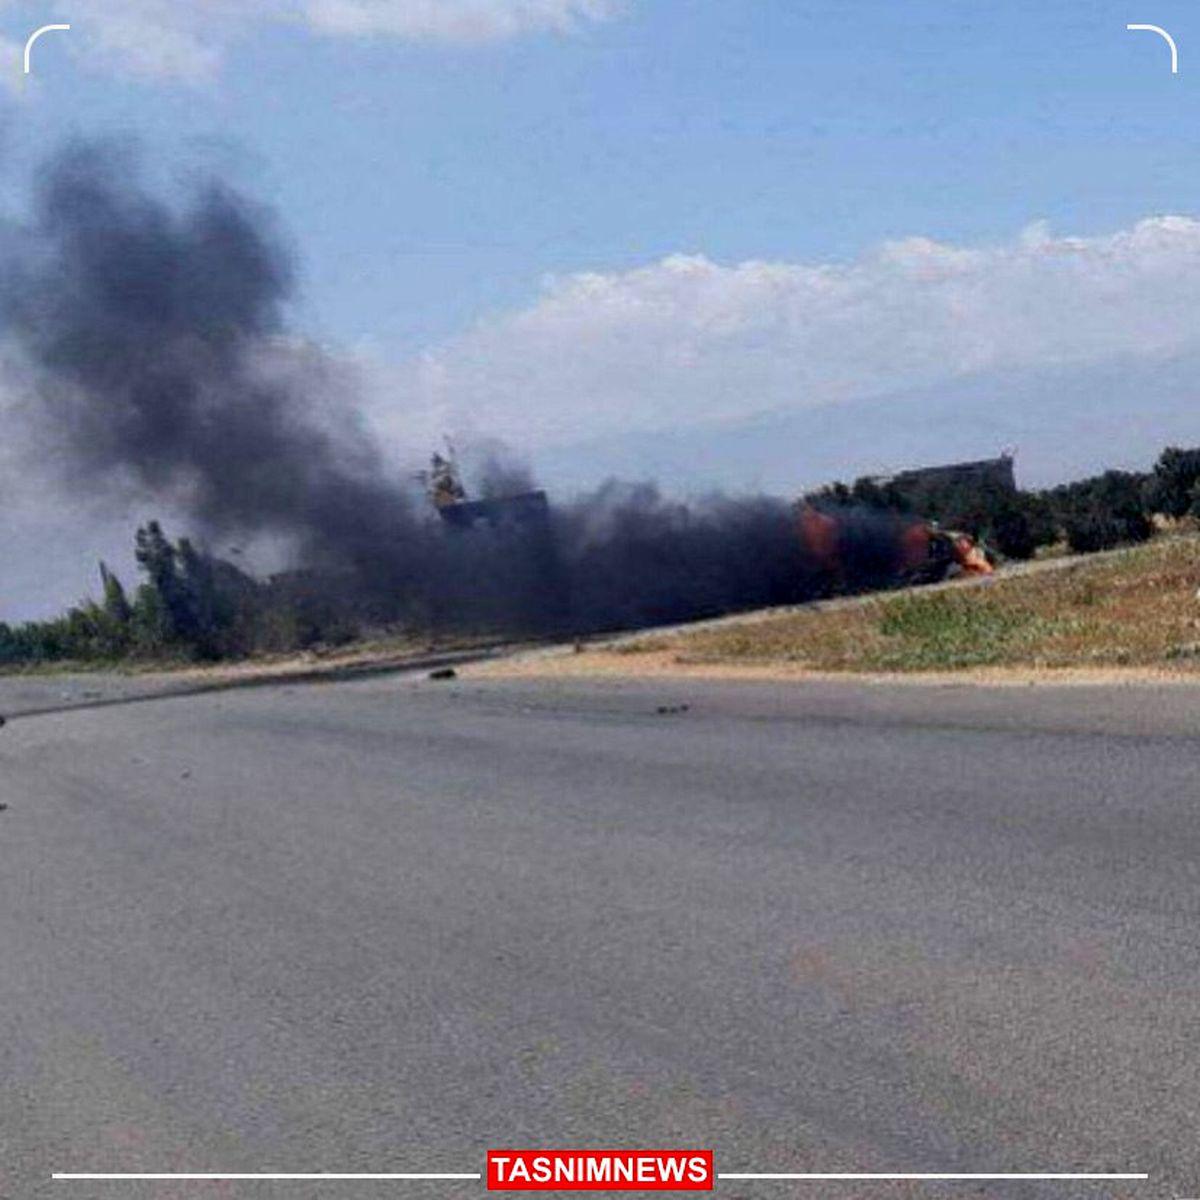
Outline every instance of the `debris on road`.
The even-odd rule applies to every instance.
[[[451,668],[443,668],[430,672],[429,679],[435,681],[450,681],[457,679],[457,673],[455,669]]]

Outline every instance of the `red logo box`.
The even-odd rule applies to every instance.
[[[487,1153],[487,1188],[493,1191],[712,1191],[714,1186],[714,1155],[710,1150],[491,1150]]]

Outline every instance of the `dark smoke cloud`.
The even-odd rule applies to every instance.
[[[267,214],[218,181],[207,183],[178,205],[149,194],[132,153],[120,145],[77,141],[48,161],[37,182],[33,217],[17,241],[21,248],[0,285],[0,311],[5,329],[22,350],[40,403],[42,444],[66,462],[71,479],[86,488],[127,483],[180,504],[204,533],[225,535],[267,532],[294,538],[308,560],[350,566],[367,576],[402,565],[396,554],[380,558],[378,544],[414,527],[406,495],[388,479],[378,450],[363,432],[353,405],[333,404],[320,390],[321,362],[309,382],[271,376],[269,359],[279,356],[294,279],[292,263]]]
[[[288,540],[301,563],[339,581],[348,602],[367,596],[374,612],[394,618],[417,610],[448,624],[500,624],[566,631],[645,625],[800,599],[812,588],[788,503],[763,497],[685,505],[663,498],[654,487],[611,484],[533,524],[452,531],[412,499],[399,464],[388,462],[365,431],[353,395],[320,353],[288,337],[286,317],[296,278],[291,258],[268,213],[216,179],[177,196],[155,194],[128,148],[77,141],[53,156],[37,178],[32,215],[6,255],[0,291],[0,319],[8,355],[18,354],[36,398],[40,442],[84,491],[129,486],[187,511],[197,533],[213,536],[270,535]],[[482,495],[504,495],[534,486],[527,473],[493,455],[482,471]]]

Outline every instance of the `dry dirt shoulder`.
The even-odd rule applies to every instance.
[[[916,687],[971,683],[988,686],[1029,687],[1039,685],[1069,686],[1174,685],[1191,688],[1200,685],[1200,671],[1165,668],[981,668],[946,671],[903,672],[823,671],[788,662],[687,662],[668,649],[632,655],[609,649],[592,649],[581,652],[522,654],[464,666],[459,673],[466,678],[526,679],[549,678],[657,678],[776,682],[854,679],[869,684],[912,686]]]

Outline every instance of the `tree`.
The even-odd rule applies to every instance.
[[[1161,454],[1146,485],[1145,501],[1150,510],[1175,518],[1190,514],[1197,515],[1196,500],[1200,478],[1200,448],[1184,449],[1177,447],[1167,447]]]
[[[1053,489],[1045,495],[1063,528],[1072,549],[1080,553],[1109,548],[1120,544],[1145,541],[1153,534],[1153,526],[1146,510],[1147,475],[1113,470],[1097,476]]]
[[[132,616],[132,608],[120,579],[101,560],[99,567],[102,582],[103,594],[102,606],[104,611],[112,621],[121,626],[127,626]]]
[[[153,520],[138,528],[135,539],[135,555],[137,563],[149,580],[139,590],[138,595],[143,621],[151,619],[155,630],[163,636],[166,642],[173,641],[184,632],[188,623],[185,602],[178,572],[177,551],[164,534],[158,521]],[[156,594],[154,599],[144,592],[147,587]]]
[[[158,589],[151,583],[142,583],[137,590],[133,606],[131,625],[135,646],[140,653],[151,655],[162,654],[174,641],[174,631],[169,612]]]

